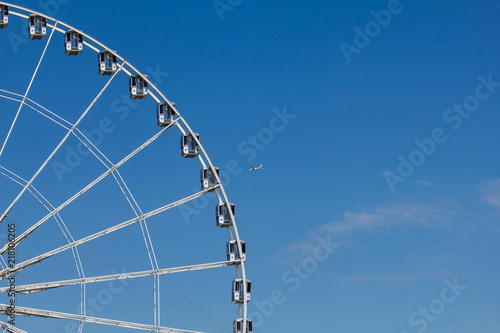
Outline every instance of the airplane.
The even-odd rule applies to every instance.
[[[256,171],[261,169],[262,168],[262,164],[258,167],[252,167],[251,166],[250,171]]]

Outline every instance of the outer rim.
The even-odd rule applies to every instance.
[[[148,78],[148,77],[138,70],[115,51],[84,32],[54,18],[45,14],[24,7],[1,1],[0,5],[9,6],[9,15],[27,18],[26,16],[19,13],[13,12],[10,9],[12,8],[26,12],[30,14],[35,14],[41,16],[54,23],[53,25],[47,22],[47,26],[63,34],[66,32],[59,28],[55,27],[56,23],[70,30],[74,30],[80,33],[85,38],[83,44],[92,50],[97,53],[102,50],[108,51],[117,57],[122,63],[122,69],[129,77],[133,74],[124,68],[125,65],[131,69],[136,74],[141,76],[149,85],[149,91],[153,90],[161,97],[159,98],[152,94],[148,93],[158,103],[162,101],[167,103],[170,107],[174,109],[179,119],[193,137],[198,145],[203,155],[216,178],[225,203],[229,203],[227,195],[219,176],[215,170],[214,166],[202,144],[186,121],[178,111],[173,103],[169,101],[166,97]],[[246,333],[247,312],[246,287],[246,277],[245,262],[240,260],[240,265],[236,265],[236,273],[238,278],[240,272],[243,282],[243,332]],[[242,253],[241,243],[235,219],[231,209],[228,209],[232,224],[228,229],[231,240],[232,238],[231,227],[234,231],[234,237],[237,242],[239,253]],[[89,43],[85,39],[90,41],[100,47],[100,49]],[[241,305],[239,305],[239,315],[241,318]],[[203,161],[200,157],[200,161],[203,166]]]

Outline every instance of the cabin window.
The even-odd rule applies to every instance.
[[[42,30],[42,24],[40,20],[38,19],[37,18],[35,25],[35,31],[37,32],[41,32]]]
[[[112,68],[113,62],[110,55],[107,55],[105,60],[105,64],[106,68]]]

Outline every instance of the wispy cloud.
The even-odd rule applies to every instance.
[[[454,211],[448,208],[438,206],[437,204],[431,204],[411,202],[395,203],[397,202],[391,202],[382,206],[371,209],[365,208],[361,208],[356,212],[346,211],[341,220],[328,223],[320,228],[338,237],[342,236],[346,233],[393,226],[415,226],[428,227],[440,225],[449,225],[452,216],[456,215]]]
[[[387,283],[391,284],[396,283],[415,283],[425,281],[432,281],[446,278],[454,274],[453,272],[404,272],[406,273],[394,274],[371,274],[351,275],[344,278],[345,282],[364,282]]]
[[[305,240],[293,243],[281,253],[278,253],[279,261],[283,263],[298,262],[308,256],[312,255],[318,243],[318,238],[330,238],[339,243],[348,236],[352,236],[358,233],[372,231],[380,231],[388,228],[401,227],[405,227],[428,228],[453,225],[453,219],[459,213],[457,207],[448,207],[443,205],[413,202],[389,202],[388,204],[373,208],[358,208],[355,212],[346,211],[340,219],[318,226],[309,232]]]
[[[425,186],[429,186],[428,187],[432,186],[432,183],[428,181],[420,180],[419,180],[414,181],[418,184]]]
[[[495,208],[500,209],[500,179],[493,180],[488,180],[482,181],[480,187],[481,195],[481,199],[485,202],[489,204],[494,206]]]

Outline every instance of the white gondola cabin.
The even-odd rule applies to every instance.
[[[211,168],[205,167],[201,169],[201,190],[205,190],[218,184],[217,179],[214,172],[213,172]],[[217,177],[219,174],[219,168],[215,166],[215,172],[217,173]]]
[[[162,103],[157,104],[157,125],[161,127],[165,127],[171,124],[175,119],[175,111],[172,107],[168,106],[170,105],[166,102]],[[174,107],[175,107],[175,103],[172,103]]]
[[[117,56],[108,51],[100,51],[98,55],[99,74],[104,75],[110,75],[114,74],[117,70]]]
[[[232,302],[241,304],[245,301],[244,300],[243,279],[234,279],[232,283]],[[251,282],[250,280],[246,280],[246,302],[249,302],[251,297]]]
[[[182,157],[188,158],[192,158],[198,156],[199,152],[199,147],[195,140],[191,134],[185,134],[181,136],[181,153]],[[200,138],[199,134],[194,134],[199,141],[199,137]]]
[[[8,24],[9,12],[9,7],[4,5],[0,5],[0,27],[1,29],[6,28]]]
[[[130,98],[135,99],[143,99],[147,97],[148,95],[148,84],[142,76],[138,75],[132,75],[129,80],[130,94]]]
[[[246,259],[246,242],[244,241],[240,241],[242,252],[241,256],[240,256],[238,247],[237,242],[236,240],[230,240],[226,245],[226,249],[227,261],[243,260],[244,262]]]
[[[221,203],[216,206],[216,222],[218,227],[227,227],[232,225],[232,223],[227,204]],[[233,203],[229,203],[233,216],[235,215],[235,204]]]
[[[45,38],[46,37],[47,27],[47,22],[46,18],[35,14],[31,14],[29,17],[29,27],[28,25],[29,33],[29,38],[31,39],[35,39],[40,40]]]
[[[253,322],[251,319],[247,319],[246,322],[246,332],[243,332],[243,322],[244,322],[243,318],[240,318],[233,321],[233,333],[253,333]]]
[[[76,31],[70,30],[65,33],[65,54],[70,55],[79,55],[82,53],[83,49],[83,36],[79,33]]]

